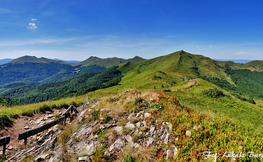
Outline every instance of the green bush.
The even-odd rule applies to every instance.
[[[163,109],[162,108],[162,106],[161,105],[157,103],[152,103],[154,104],[150,104],[148,108],[155,108],[159,110]]]
[[[103,121],[108,122],[112,119],[112,117],[106,114],[106,115],[103,116]]]
[[[97,110],[93,109],[93,111],[91,115],[91,120],[93,120],[94,121],[99,119],[100,115],[100,110]]]
[[[0,117],[0,129],[4,129],[3,128],[12,126],[14,120],[6,114],[1,114]]]
[[[137,98],[134,102],[133,105],[135,106],[144,102],[145,100],[141,98]]]
[[[220,97],[225,96],[224,93],[216,88],[217,89],[210,89],[202,91],[203,94],[211,97],[216,98]]]
[[[52,108],[49,106],[45,104],[39,108],[40,110],[40,112],[45,113],[47,111],[52,111]]]
[[[136,159],[129,155],[127,156],[126,156],[124,160],[121,162],[136,162]]]

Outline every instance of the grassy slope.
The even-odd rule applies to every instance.
[[[74,101],[80,104],[88,98],[99,100],[103,97],[112,96],[131,88],[140,90],[144,94],[154,91],[161,90],[171,90],[170,94],[178,98],[181,104],[188,107],[191,111],[187,112],[179,107],[172,105],[168,106],[163,110],[155,114],[154,117],[164,121],[170,121],[175,127],[175,131],[178,137],[183,138],[177,142],[173,141],[180,150],[179,159],[183,161],[187,161],[192,158],[200,160],[196,154],[201,155],[204,150],[215,152],[222,154],[226,151],[232,151],[238,152],[240,147],[244,153],[251,151],[257,151],[257,153],[262,153],[262,142],[259,141],[263,138],[263,133],[262,129],[263,123],[261,119],[263,118],[263,112],[261,107],[239,100],[226,91],[222,90],[226,96],[218,98],[212,98],[202,94],[203,90],[211,88],[220,88],[204,80],[197,78],[198,83],[192,80],[188,81],[187,78],[194,78],[198,75],[195,73],[199,71],[199,75],[215,75],[224,78],[225,76],[220,67],[212,66],[215,62],[200,56],[191,56],[195,62],[191,61],[188,54],[180,51],[175,53],[146,61],[138,64],[124,64],[119,68],[125,75],[119,85],[87,94],[86,95],[73,98],[62,99],[58,101],[54,101],[46,102],[24,106],[18,106],[10,108],[4,108],[0,109],[0,115],[7,114],[12,116],[15,114],[21,115],[25,112],[32,112],[46,104],[51,107],[72,103]],[[191,138],[185,136],[185,130],[191,130],[193,134]],[[202,125],[202,129],[198,131],[193,130],[194,125]],[[198,67],[194,69],[189,69],[189,67]],[[262,103],[261,100],[256,102]]]
[[[215,88],[220,88],[208,82],[198,78],[199,83],[197,86],[191,82],[187,81],[187,78],[196,78],[198,75],[195,70],[192,70],[191,67],[197,67],[198,69],[199,75],[214,76],[224,79],[228,79],[231,83],[231,79],[227,76],[217,62],[208,58],[198,55],[192,55],[183,51],[179,51],[168,55],[159,57],[136,64],[124,64],[119,69],[125,73],[126,73],[119,85],[108,89],[109,92],[113,92],[117,90],[123,90],[131,88],[135,88],[141,90],[147,90],[151,91],[158,90],[171,90],[173,95],[179,98],[182,103],[200,112],[205,111],[217,116],[218,115],[236,120],[242,123],[258,127],[262,127],[262,121],[258,120],[263,117],[263,109],[255,105],[240,100],[234,97],[225,91],[230,97],[225,97],[218,99],[209,98],[200,94],[204,89]],[[237,64],[238,67],[241,64]]]

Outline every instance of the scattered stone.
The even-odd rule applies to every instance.
[[[35,161],[38,162],[44,161],[44,160],[49,158],[49,154],[41,154],[43,155],[38,155],[40,156],[36,157]]]
[[[30,128],[27,126],[25,126],[24,129],[26,129],[26,130]]]
[[[132,118],[134,114],[135,113],[131,113],[128,117],[128,120],[132,119]]]
[[[129,122],[125,125],[125,128],[130,129],[134,129],[135,125]]]
[[[187,130],[186,133],[186,135],[190,137],[191,135],[191,131]]]
[[[137,113],[136,118],[140,118],[144,116],[143,115],[144,111],[141,111]]]
[[[105,126],[104,125],[100,125],[101,130],[102,129],[105,129]]]
[[[48,162],[54,162],[54,158],[50,158]]]
[[[141,146],[141,145],[137,143],[134,143],[133,147],[136,148],[142,147]]]
[[[121,138],[119,139],[112,144],[109,149],[110,153],[111,152],[116,149],[120,149],[125,146],[125,143],[123,139]]]
[[[147,142],[146,146],[150,146],[153,142],[155,140],[151,137],[150,137]]]
[[[151,114],[149,113],[145,113],[144,116],[146,118],[151,116]]]
[[[178,153],[178,150],[174,145],[174,156],[175,158]]]
[[[168,122],[166,122],[167,125],[169,129],[169,131],[172,131],[172,124],[171,124]]]
[[[170,136],[171,136],[168,132],[164,140],[164,144],[168,144],[169,142]]]
[[[151,137],[153,134],[154,136],[155,127],[156,126],[151,125],[150,130]]]
[[[166,159],[168,160],[171,156],[171,158],[176,157],[176,156],[178,153],[178,149],[174,146],[172,146],[168,151],[167,149],[166,156],[167,154]]]
[[[160,140],[164,140],[166,136],[166,132],[165,130],[161,136],[160,135]]]
[[[146,121],[143,121],[142,123],[143,127],[146,127],[147,126]]]
[[[83,157],[79,157],[78,162],[91,162],[91,159],[87,156]]]
[[[166,155],[167,155],[166,157],[167,161],[171,156],[172,158],[172,150],[167,150]]]
[[[55,116],[51,114],[46,117],[48,118],[53,118]]]
[[[131,136],[130,135],[126,135],[128,136],[125,136],[125,138],[130,146],[133,146],[134,144],[134,143]]]
[[[15,148],[10,145],[8,145],[7,148],[9,150],[13,150]]]
[[[116,124],[106,124],[104,125],[106,128],[110,128],[116,126]]]
[[[86,147],[87,149],[87,151],[86,151],[89,156],[92,155],[96,148],[97,147],[99,146],[99,142],[97,141],[93,141]]]
[[[113,129],[114,130],[120,135],[121,135],[123,131],[123,127],[122,126],[118,126]]]
[[[50,111],[46,111],[46,114],[52,114],[52,112]]]
[[[138,121],[135,125],[137,125],[135,126],[139,128],[141,125],[140,121],[139,123]]]

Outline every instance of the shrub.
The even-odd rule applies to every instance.
[[[39,108],[40,110],[40,112],[45,113],[47,111],[52,111],[52,108],[49,106],[45,104]]]
[[[144,99],[140,98],[138,98],[134,101],[133,105],[135,106],[139,104],[143,103]]]
[[[3,128],[12,126],[14,120],[12,118],[5,114],[2,114],[0,117],[0,129],[4,129]]]
[[[162,108],[162,106],[161,105],[157,103],[152,103],[154,104],[150,104],[148,108],[155,108],[159,110],[163,109]]]
[[[97,110],[93,109],[93,111],[91,115],[92,120],[94,121],[99,119],[100,115],[100,110]]]
[[[211,97],[216,98],[220,97],[225,96],[224,93],[216,88],[217,89],[210,89],[202,91],[203,94]]]
[[[112,119],[112,117],[106,114],[106,115],[103,116],[103,121],[108,122]]]
[[[129,156],[126,156],[124,160],[121,162],[135,162],[136,161],[135,158],[131,157],[133,156],[127,155]]]

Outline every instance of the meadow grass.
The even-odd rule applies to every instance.
[[[46,112],[44,111],[50,110],[54,108],[58,109],[63,108],[67,108],[71,105],[78,106],[82,105],[84,102],[88,100],[87,95],[82,95],[84,96],[80,96],[71,98],[66,98],[55,101],[49,101],[38,103],[30,104],[26,105],[22,105],[9,107],[2,106],[0,109],[0,128],[2,129],[6,126],[11,126],[14,120],[14,118],[16,118],[22,115],[32,116],[33,115],[37,113]]]

